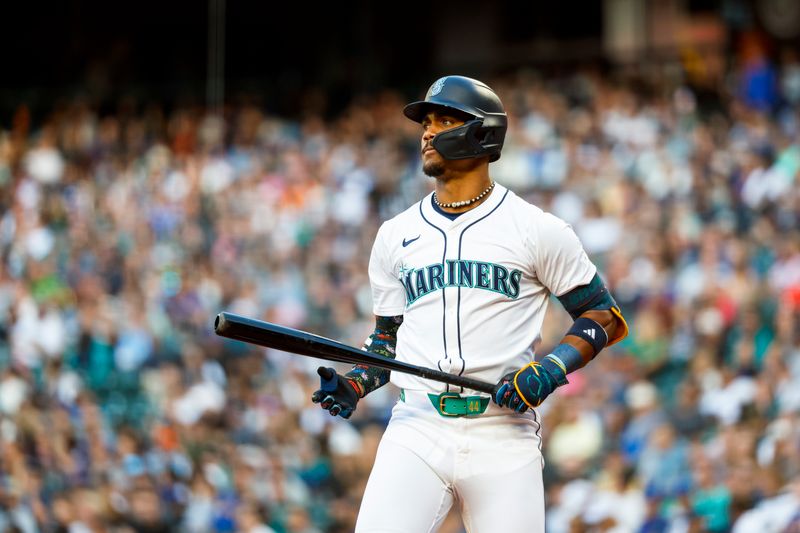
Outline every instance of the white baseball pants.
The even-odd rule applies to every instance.
[[[532,411],[519,415],[492,403],[484,414],[478,417],[448,418],[438,414],[425,393],[406,391],[405,402],[398,402],[380,444],[359,512],[355,533],[431,533],[436,531],[454,503],[458,504],[464,524],[469,533],[544,533],[544,495],[542,477],[543,459],[541,453],[538,417]]]

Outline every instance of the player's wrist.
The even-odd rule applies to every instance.
[[[553,348],[550,354],[547,355],[545,359],[548,359],[555,363],[562,370],[564,374],[569,374],[581,368],[585,365],[585,361],[579,350],[570,343],[562,342]]]
[[[350,386],[357,397],[357,399],[363,398],[367,393],[365,387],[361,384],[359,380],[353,378],[346,375],[342,378]]]
[[[544,357],[540,363],[544,371],[553,378],[556,387],[568,384],[567,375],[567,369],[564,363],[558,357],[558,356],[551,353]]]

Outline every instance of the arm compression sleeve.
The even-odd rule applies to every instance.
[[[369,352],[392,359],[396,357],[395,350],[397,339],[397,332],[403,321],[402,315],[391,317],[376,316],[376,324],[375,329],[365,342],[362,348]],[[354,384],[360,398],[388,383],[390,375],[390,370],[358,364],[344,376]]]

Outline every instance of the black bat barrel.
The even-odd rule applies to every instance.
[[[226,312],[217,314],[214,324],[215,333],[223,337],[306,356],[339,362],[372,366],[405,373],[432,380],[487,393],[492,395],[496,385],[474,379],[451,374],[432,369],[398,361],[352,347],[337,341],[306,332],[271,323]]]

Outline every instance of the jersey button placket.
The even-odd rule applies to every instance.
[[[447,366],[446,372],[458,373],[461,369],[461,362],[459,354],[458,320],[459,308],[459,294],[457,283],[445,278],[449,282],[444,290],[446,294],[446,304],[444,322],[444,333],[446,337],[447,353],[448,360],[441,362],[442,367]],[[447,260],[453,261],[458,259],[458,239],[461,233],[456,229],[450,227],[447,232],[448,248],[446,252],[446,259],[443,267],[447,273],[448,265]],[[457,387],[451,387],[450,390],[459,391]],[[456,280],[459,272],[455,271]]]

